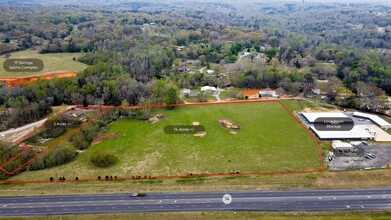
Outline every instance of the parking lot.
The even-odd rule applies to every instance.
[[[359,145],[364,149],[366,154],[368,153],[372,153],[376,156],[373,158],[366,158],[365,155],[361,157],[332,157],[332,161],[329,164],[329,170],[355,170],[376,169],[385,168],[391,161],[391,144],[386,145],[382,144],[371,144],[369,145]]]

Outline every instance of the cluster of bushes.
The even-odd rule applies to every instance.
[[[115,164],[118,160],[118,159],[115,154],[111,151],[105,150],[94,150],[91,155],[90,160],[92,163],[98,167],[109,167]]]
[[[78,153],[76,151],[72,146],[57,146],[41,155],[31,162],[28,167],[29,170],[38,170],[46,168],[52,167],[70,162],[72,160],[76,157]]]
[[[23,147],[10,145],[0,142],[0,164],[4,164],[5,163],[14,157],[22,151],[23,151]],[[4,166],[4,169],[8,171],[13,171],[21,166],[32,158],[36,155],[34,151],[31,149],[29,149],[21,155],[16,159],[8,163]],[[0,180],[4,180],[11,176],[9,175],[4,172],[0,171]],[[20,169],[16,174],[25,170],[25,168]]]
[[[75,150],[72,146],[58,146],[44,153],[31,161],[28,166],[21,169],[17,172],[15,174],[25,171],[26,169],[31,170],[38,170],[55,166],[63,164],[69,162],[77,156],[77,152]],[[36,156],[39,152],[34,149],[29,149],[21,155],[21,156],[10,162],[3,168],[8,171],[12,171],[18,168]],[[17,146],[8,146],[0,143],[0,163],[2,164],[14,157],[21,152],[24,148]],[[0,179],[7,179],[10,175],[0,171]]]
[[[99,125],[97,123],[93,122],[91,123],[90,123],[84,127],[78,132],[70,138],[70,141],[73,145],[74,146],[80,150],[84,150],[88,148],[93,140],[96,136],[100,129]]]
[[[117,180],[117,176],[114,176],[114,179],[113,176],[105,176],[105,180],[113,180],[113,179]],[[100,176],[99,175],[97,179],[100,180],[103,178]]]
[[[105,176],[105,180],[116,180],[119,178],[116,176]],[[65,181],[66,179],[65,177],[61,177],[57,180],[61,181]],[[51,177],[50,176],[49,181],[54,181],[54,179],[55,178]],[[79,177],[75,177],[75,181],[79,181],[80,180]],[[99,175],[97,179],[99,180],[102,180],[102,177],[100,176]]]

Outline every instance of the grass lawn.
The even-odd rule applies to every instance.
[[[239,89],[235,89],[237,88],[234,89],[235,93],[228,91],[227,90],[223,91],[220,92],[219,96],[221,100],[224,100],[228,98],[237,98],[237,95],[241,93],[241,90]]]
[[[299,189],[317,189],[354,188],[385,188],[390,187],[391,169],[385,169],[383,170],[347,171],[316,173],[304,173],[280,175],[257,175],[245,176],[223,177],[195,178],[175,179],[162,179],[146,180],[124,181],[100,181],[69,183],[39,183],[0,185],[0,196],[6,196],[47,195],[79,194],[107,193],[151,192],[176,192],[209,191],[257,190],[276,190]],[[31,178],[38,178],[34,176]]]
[[[290,99],[292,100],[281,100],[282,103],[292,112],[298,112],[303,110],[302,106],[300,104],[299,100],[295,99]],[[302,103],[305,102],[307,101],[302,101]]]
[[[208,101],[217,101],[217,98],[214,96],[210,94],[207,95]]]
[[[57,53],[43,54],[39,54],[39,50],[33,50],[29,49],[29,50],[20,51],[11,53],[10,59],[15,58],[28,58],[41,59],[44,63],[44,69],[40,72],[9,72],[5,71],[3,65],[0,66],[0,78],[12,78],[32,76],[38,75],[46,73],[61,71],[68,71],[75,72],[83,70],[88,66],[78,61],[73,61],[73,57],[77,58],[81,56],[81,53]],[[2,63],[6,60],[4,56],[0,56],[0,63]]]
[[[109,125],[109,130],[105,135],[112,133],[118,134],[115,138],[93,146],[88,150],[82,153],[73,161],[67,164],[52,168],[38,171],[27,171],[8,180],[47,179],[51,176],[65,176],[73,179],[76,175],[80,178],[94,177],[109,175],[122,177],[136,175],[184,175],[190,173],[228,173],[232,170],[239,170],[243,172],[268,171],[291,171],[320,169],[320,165],[316,143],[286,111],[277,103],[248,103],[244,104],[235,104],[179,107],[172,110],[159,109],[155,112],[165,114],[165,119],[155,124],[151,124],[138,120],[121,119]],[[189,125],[195,121],[200,122],[206,129],[207,135],[203,137],[195,137],[191,135],[173,135],[165,134],[163,130],[166,125]],[[108,149],[114,151],[120,162],[109,168],[97,168],[89,160],[91,151],[95,149]],[[226,117],[242,127],[236,134],[231,134],[230,131],[221,127],[218,120]]]
[[[183,100],[187,102],[192,103],[198,102],[198,98],[194,98],[184,97]]]

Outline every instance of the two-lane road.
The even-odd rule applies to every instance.
[[[144,197],[130,197],[130,194],[110,194],[88,195],[44,196],[4,197],[0,197],[0,216],[23,216],[98,213],[156,212],[228,211],[340,211],[363,210],[391,210],[391,189],[371,189],[359,190],[355,189],[353,190],[323,190],[289,191],[260,191],[216,192],[176,193],[162,193],[150,194]],[[223,195],[229,193],[232,197],[232,203],[227,205],[222,202]]]

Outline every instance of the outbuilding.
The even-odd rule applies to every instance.
[[[358,112],[354,112],[353,115],[355,117],[363,118],[371,120],[372,122],[376,124],[383,129],[387,129],[391,128],[391,124],[386,121],[378,116],[377,115],[369,114]]]
[[[209,86],[205,86],[201,88],[202,93],[203,92],[208,92],[206,93],[210,92],[213,93],[217,92],[217,89],[214,87]]]
[[[353,145],[349,143],[343,142],[339,140],[334,140],[332,143],[332,145],[333,149],[344,148],[353,148]]]

